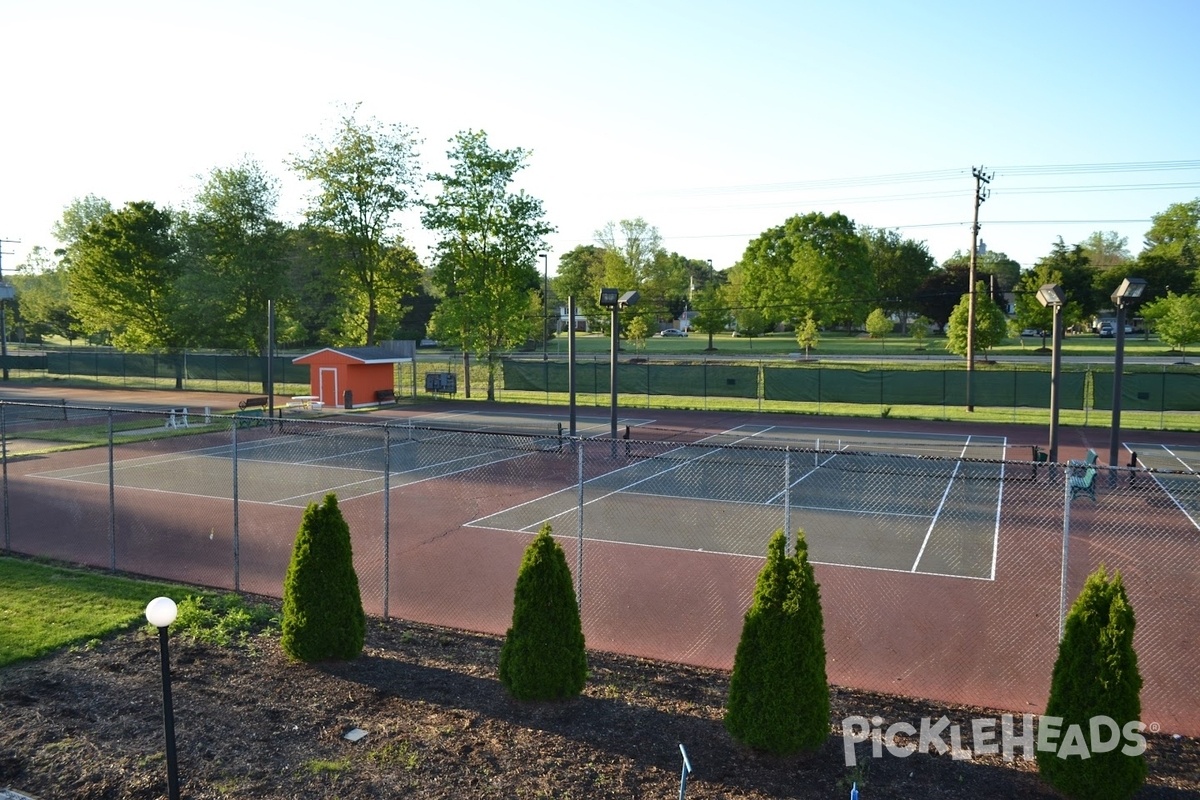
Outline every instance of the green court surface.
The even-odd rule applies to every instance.
[[[942,435],[901,436],[861,431],[769,426],[741,426],[694,444],[659,450],[617,445],[611,469],[587,480],[582,491],[587,538],[642,546],[666,547],[743,556],[762,556],[771,533],[786,526],[805,529],[812,560],[849,566],[985,579],[994,579],[996,543],[1004,473],[1004,439]],[[469,523],[480,527],[529,532],[548,522],[559,535],[570,536],[580,527],[577,486]],[[761,532],[748,539],[745,530]]]

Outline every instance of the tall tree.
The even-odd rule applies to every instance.
[[[178,284],[180,275],[179,246],[172,228],[172,214],[147,202],[133,202],[91,224],[69,251],[68,286],[72,308],[88,333],[107,332],[116,346],[133,350],[177,352],[189,343],[177,323],[180,307]],[[182,388],[182,375],[177,375],[177,388]]]
[[[603,283],[604,271],[604,251],[602,247],[588,244],[578,246],[564,254],[560,258],[556,277],[552,279],[553,293],[561,298],[576,297],[577,313],[587,316],[592,326],[602,322],[607,312],[598,305],[599,289]]]
[[[794,321],[811,312],[819,323],[857,323],[865,319],[863,297],[873,295],[871,268],[867,248],[851,220],[841,214],[812,213],[790,218],[782,225],[766,231],[748,245],[739,264],[743,272],[739,305],[757,307],[771,322]]]
[[[17,321],[30,339],[40,340],[47,335],[59,336],[71,342],[80,337],[82,330],[80,321],[70,308],[67,286],[67,271],[65,265],[53,258],[42,247],[34,247],[25,263],[18,265],[12,281],[17,295]]]
[[[205,344],[238,349],[257,354],[267,350],[267,301],[282,299],[287,286],[284,253],[285,230],[274,217],[278,196],[278,182],[253,161],[247,160],[233,167],[213,169],[181,226],[187,251],[189,269],[181,285],[189,299],[186,306],[197,330],[203,331]]]
[[[114,210],[108,200],[90,194],[81,198],[77,198],[64,208],[61,219],[52,226],[51,234],[67,249],[82,237],[89,225],[102,219]]]
[[[362,306],[362,328],[366,345],[374,344],[379,323],[381,296],[390,289],[392,294],[413,295],[417,284],[395,285],[397,275],[387,269],[388,248],[396,242],[400,213],[415,205],[420,181],[416,132],[400,124],[385,125],[373,119],[363,123],[356,119],[357,107],[344,114],[332,139],[326,142],[310,137],[311,151],[307,156],[294,158],[290,166],[304,179],[316,182],[320,188],[306,216],[311,224],[333,231],[341,242],[341,266],[349,284],[354,286]]]
[[[1068,301],[1063,310],[1064,324],[1085,323],[1091,319],[1099,309],[1108,307],[1109,301],[1095,290],[1095,280],[1098,270],[1090,264],[1081,245],[1067,246],[1060,236],[1052,247],[1051,253],[1038,260],[1034,269],[1045,267],[1048,272],[1058,273],[1059,280],[1053,282],[1059,283]]]
[[[917,292],[926,278],[937,266],[925,243],[901,238],[897,231],[864,227],[859,231],[866,246],[879,306],[885,310],[899,315],[903,326],[914,307]]]
[[[976,260],[976,279],[986,281],[989,294],[995,302],[1000,302],[1004,293],[1011,291],[1019,278],[1021,271],[1021,265],[1000,251],[987,250],[978,254]],[[943,263],[943,269],[961,269],[969,283],[969,271],[970,259],[969,252],[957,251]]]
[[[963,295],[968,292],[969,282],[969,269],[962,265],[949,264],[930,273],[918,288],[915,298],[915,308],[940,328],[944,330],[952,311]]]
[[[1152,226],[1145,236],[1143,256],[1176,264],[1186,270],[1195,282],[1200,265],[1200,197],[1190,202],[1173,204],[1165,211],[1152,217]],[[1188,287],[1176,286],[1175,291],[1187,291]]]
[[[691,327],[708,335],[708,342],[707,351],[715,350],[713,343],[714,334],[724,331],[729,323],[731,316],[728,304],[720,287],[710,283],[701,290],[696,296],[696,309],[698,313],[691,321]]]
[[[1038,291],[1041,286],[1052,283],[1062,285],[1061,271],[1056,270],[1049,262],[1040,262],[1035,267],[1023,273],[1014,290],[1015,320],[1019,330],[1032,329],[1041,332],[1044,348],[1046,335],[1053,330],[1053,308],[1042,305],[1038,298]],[[1062,311],[1064,323],[1068,320],[1075,322],[1080,320],[1078,303],[1069,298]]]
[[[438,235],[433,281],[444,298],[430,321],[439,338],[485,359],[488,367],[488,400],[493,399],[499,351],[526,343],[540,328],[542,304],[539,294],[542,282],[535,263],[536,253],[546,249],[544,237],[555,230],[545,220],[541,201],[511,187],[517,172],[524,168],[529,155],[525,149],[497,150],[490,145],[484,131],[463,131],[452,138],[447,156],[453,171],[429,176],[442,185],[439,194],[425,205],[423,224]]]
[[[650,278],[653,262],[661,249],[661,238],[656,228],[640,217],[632,220],[622,220],[618,223],[609,222],[595,234],[596,243],[605,250],[607,256],[605,280],[610,281],[606,285],[626,290],[641,289],[643,283]]]
[[[1128,238],[1119,236],[1116,231],[1095,231],[1078,244],[1092,266],[1103,271],[1132,261],[1132,257],[1128,249]]]

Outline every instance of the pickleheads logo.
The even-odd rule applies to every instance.
[[[939,754],[950,753],[954,759],[969,760],[975,755],[1001,755],[1007,761],[1013,760],[1019,750],[1022,760],[1033,760],[1038,752],[1052,752],[1062,759],[1073,757],[1087,759],[1096,754],[1111,752],[1120,747],[1121,754],[1132,757],[1141,755],[1146,750],[1145,723],[1133,721],[1120,725],[1110,717],[1103,715],[1092,717],[1086,726],[1074,723],[1063,727],[1064,718],[1046,715],[1035,718],[1031,713],[1022,715],[1018,732],[1014,715],[1006,714],[999,718],[974,718],[970,720],[971,747],[963,747],[963,727],[943,716],[935,721],[929,718],[921,719],[918,727],[902,721],[886,724],[881,717],[850,716],[842,720],[841,726],[846,766],[855,766],[857,762],[856,744],[870,740],[872,757],[881,758],[885,749],[892,756],[903,758],[915,752],[927,753],[931,748]]]

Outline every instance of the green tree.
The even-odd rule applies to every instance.
[[[77,242],[92,223],[96,223],[114,211],[109,200],[90,194],[81,198],[77,198],[64,208],[62,216],[51,228],[52,235],[67,249]]]
[[[544,218],[542,202],[521,191],[515,193],[511,187],[517,172],[524,168],[529,155],[525,149],[498,150],[491,147],[484,131],[464,131],[451,138],[452,147],[447,154],[453,171],[429,176],[442,185],[438,196],[424,205],[423,224],[438,236],[433,281],[443,298],[430,323],[439,340],[462,347],[464,354],[473,353],[486,361],[488,371],[487,398],[493,401],[500,351],[524,344],[540,333],[543,306],[540,294],[542,278],[532,256],[546,249],[544,237],[555,230]]]
[[[737,305],[757,308],[771,322],[799,320],[811,312],[820,324],[860,323],[865,317],[860,298],[873,295],[871,266],[867,247],[852,221],[840,213],[829,215],[815,213],[791,217],[784,224],[762,233],[748,245],[738,265],[741,273]]]
[[[292,658],[307,662],[335,659],[352,660],[361,653],[365,639],[365,619],[357,576],[354,568],[349,527],[339,509],[336,495],[329,493],[320,505],[310,502],[303,515],[284,581],[281,647]]]
[[[408,271],[397,272],[388,269],[388,249],[401,241],[396,238],[399,214],[415,204],[419,178],[416,133],[399,124],[384,125],[374,120],[362,123],[355,118],[358,106],[344,114],[332,139],[328,143],[310,136],[311,153],[292,159],[291,168],[304,179],[318,184],[319,188],[306,215],[310,224],[327,229],[336,236],[340,249],[339,268],[344,272],[347,284],[355,287],[358,296],[349,299],[360,303],[365,344],[375,344],[382,295],[390,289],[392,295],[408,296],[416,293],[417,284],[395,285],[396,277],[413,278]]]
[[[919,316],[912,321],[910,329],[910,335],[914,342],[914,349],[919,350],[924,350],[925,346],[924,342],[928,335],[929,331],[929,326],[933,324],[927,317]]]
[[[999,302],[1004,293],[1012,290],[1021,273],[1021,265],[1002,252],[988,250],[978,254],[976,260],[976,279],[986,281],[992,300]],[[942,264],[944,269],[957,269],[963,272],[965,281],[969,282],[970,252],[957,251]]]
[[[77,316],[71,311],[67,286],[67,270],[64,262],[56,261],[43,247],[35,246],[31,251],[27,260],[16,268],[12,281],[17,299],[17,323],[24,328],[28,338],[39,341],[48,335],[60,336],[71,343],[82,335],[81,323]]]
[[[594,234],[596,242],[610,258],[606,264],[605,285],[627,291],[633,289],[641,290],[644,283],[652,279],[653,265],[656,258],[662,250],[660,233],[642,217],[630,220],[622,220],[618,223],[610,222]]]
[[[1183,270],[1193,281],[1187,285],[1173,285],[1176,292],[1188,292],[1197,279],[1200,268],[1200,197],[1193,201],[1173,204],[1164,211],[1152,217],[1152,224],[1145,236],[1143,252],[1138,259],[1170,263]]]
[[[1151,320],[1160,339],[1186,357],[1186,347],[1200,340],[1200,296],[1189,294],[1180,295],[1169,291],[1167,297],[1156,300],[1146,305],[1142,311],[1147,320]]]
[[[911,310],[918,290],[926,278],[937,266],[925,243],[902,238],[895,230],[864,227],[859,230],[867,249],[867,254],[880,307],[899,316],[903,323]]]
[[[810,311],[805,317],[802,323],[796,326],[795,331],[797,343],[803,350],[806,358],[808,358],[811,350],[817,346],[819,342],[819,328],[814,317]]]
[[[707,351],[712,351],[716,349],[713,344],[714,334],[724,331],[730,320],[730,311],[720,288],[712,283],[700,290],[696,298],[696,308],[697,314],[691,321],[691,327],[707,335],[708,339]]]
[[[1116,231],[1095,231],[1079,244],[1085,257],[1092,266],[1100,270],[1106,270],[1129,263],[1133,260],[1128,248],[1128,238],[1119,236]]]
[[[725,727],[734,738],[753,748],[779,754],[819,749],[828,739],[830,707],[820,592],[809,560],[803,531],[798,531],[795,556],[787,557],[783,531],[776,531],[768,545],[766,562],[758,575],[753,601],[746,614],[730,680],[728,707],[725,716]]]
[[[1050,694],[1041,726],[1047,725],[1047,717],[1061,718],[1059,751],[1039,749],[1036,756],[1042,778],[1069,797],[1093,800],[1121,800],[1134,796],[1145,780],[1146,768],[1143,756],[1126,754],[1123,744],[1105,752],[1093,747],[1088,752],[1060,755],[1068,742],[1095,742],[1096,718],[1108,718],[1120,729],[1139,720],[1141,680],[1134,644],[1135,617],[1119,572],[1109,579],[1103,566],[1090,575],[1066,618],[1051,681]],[[1119,732],[1109,730],[1102,735],[1120,739]]]
[[[870,338],[876,338],[884,340],[887,335],[893,332],[894,328],[894,324],[892,320],[882,308],[875,308],[867,317],[865,324],[865,328]]]
[[[278,197],[278,182],[249,159],[232,168],[214,168],[195,199],[194,210],[183,219],[182,229],[190,266],[180,285],[187,298],[184,308],[200,338],[206,345],[242,350],[257,355],[267,350],[267,301],[283,299],[287,286],[284,253],[284,226],[274,218]]]
[[[1091,320],[1098,310],[1109,306],[1109,298],[1096,292],[1096,277],[1101,271],[1091,265],[1080,244],[1069,248],[1060,237],[1053,245],[1050,253],[1037,261],[1033,270],[1044,270],[1041,274],[1056,274],[1060,277],[1054,282],[1059,284],[1066,298],[1062,312],[1064,325],[1083,324]]]
[[[751,341],[767,332],[771,327],[771,323],[765,315],[756,307],[744,307],[735,310],[734,315],[738,337],[748,337]]]
[[[639,350],[645,349],[646,340],[650,335],[650,323],[647,314],[643,313],[632,317],[627,324],[622,324],[622,331],[627,339],[634,343],[635,347]]]
[[[938,325],[939,330],[944,330],[951,313],[961,297],[970,290],[969,271],[967,267],[951,265],[930,272],[917,292],[914,302],[915,309]]]
[[[587,674],[586,648],[572,578],[562,549],[551,535],[551,526],[546,523],[525,550],[516,580],[512,623],[506,633],[499,660],[499,679],[514,697],[523,700],[554,700],[577,696],[583,690]]]
[[[983,282],[977,282],[977,289],[975,323],[976,321],[975,342],[977,349],[985,351],[1002,342],[1007,332],[1007,319],[1001,309],[988,297]],[[948,324],[946,349],[957,355],[966,356],[970,295],[964,295],[953,311]]]
[[[1061,273],[1049,263],[1039,262],[1035,267],[1023,273],[1014,290],[1014,320],[1019,330],[1030,329],[1040,331],[1043,340],[1042,345],[1044,350],[1046,336],[1052,333],[1053,325],[1053,308],[1043,305],[1038,299],[1038,291],[1041,286],[1052,283],[1062,285]],[[1062,312],[1064,323],[1068,320],[1079,321],[1079,304],[1072,305],[1069,299]]]
[[[608,313],[598,305],[598,299],[604,273],[604,249],[596,245],[580,245],[560,257],[556,277],[551,279],[554,293],[559,297],[565,299],[574,296],[576,300],[577,312],[587,317],[592,328],[596,328]]]
[[[188,343],[178,323],[181,305],[178,286],[180,276],[179,245],[172,226],[172,214],[147,202],[132,202],[90,224],[68,253],[68,290],[72,310],[88,333],[107,332],[116,346],[132,350],[178,352]],[[182,374],[177,374],[176,388],[182,388]]]

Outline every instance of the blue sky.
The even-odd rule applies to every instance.
[[[982,240],[1029,267],[1061,236],[1070,245],[1096,230],[1117,231],[1137,253],[1152,214],[1200,196],[1200,47],[1200,2],[819,2],[419,2],[85,2],[8,3],[0,57],[3,145],[0,149],[0,225],[6,273],[36,245],[55,246],[49,230],[72,199],[94,193],[118,206],[133,199],[180,207],[193,196],[208,172],[251,156],[282,181],[280,216],[299,219],[307,192],[285,165],[339,116],[339,104],[362,103],[360,114],[416,128],[425,171],[444,169],[447,140],[461,129],[485,129],[493,146],[533,151],[517,185],[540,198],[558,232],[550,238],[551,264],[608,222],[641,216],[658,228],[668,249],[726,268],[736,262],[751,239],[795,214],[841,211],[861,225],[897,228],[907,237],[925,241],[938,262],[970,246],[974,165],[996,172],[981,212]],[[414,214],[404,221],[406,236],[424,258],[429,242]]]

